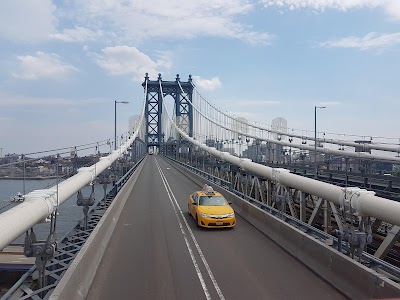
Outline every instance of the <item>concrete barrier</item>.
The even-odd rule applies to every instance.
[[[211,185],[214,189],[222,193],[227,200],[231,202],[235,212],[241,216],[309,268],[347,296],[352,299],[366,299],[389,298],[400,297],[400,285],[372,270],[330,247],[324,243],[306,234],[300,230],[290,225],[230,192],[224,190],[220,187],[209,181],[172,162],[173,166],[201,187],[205,184]]]
[[[86,299],[97,270],[101,262],[102,258],[110,240],[122,210],[147,158],[145,158],[140,164],[134,173],[121,189],[106,212],[93,231],[65,273],[55,289],[49,298],[51,300],[72,300],[82,300]]]

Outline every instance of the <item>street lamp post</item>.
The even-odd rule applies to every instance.
[[[323,106],[315,106],[314,123],[314,157],[315,171],[314,178],[317,178],[318,167],[317,158],[317,109],[323,109],[327,107]]]
[[[117,144],[117,137],[116,139],[117,134],[116,133],[117,129],[116,120],[117,120],[116,113],[116,109],[117,103],[127,104],[130,102],[128,101],[115,101],[115,120],[114,141],[114,150],[116,150]]]

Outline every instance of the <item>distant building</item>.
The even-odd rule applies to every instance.
[[[20,156],[19,155],[14,153],[15,154],[4,154],[6,155],[2,158],[0,160],[1,161],[0,164],[5,164],[14,163],[18,161]]]
[[[235,131],[237,131],[241,132],[245,135],[247,135],[248,131],[248,121],[246,118],[240,117],[236,117],[233,121],[232,125],[232,129]],[[235,133],[234,136],[235,140],[240,134]]]
[[[271,129],[275,131],[278,131],[285,134],[287,133],[287,120],[281,117],[280,117],[273,119],[271,123]],[[286,136],[277,134],[278,133],[274,133],[273,135],[274,139],[278,139],[285,140]]]

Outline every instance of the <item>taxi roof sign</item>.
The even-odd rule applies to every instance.
[[[206,194],[214,194],[214,191],[212,187],[206,184],[203,186],[203,192]]]

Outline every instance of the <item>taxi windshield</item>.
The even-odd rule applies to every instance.
[[[228,205],[228,203],[224,197],[222,196],[200,196],[199,206],[223,206]]]

